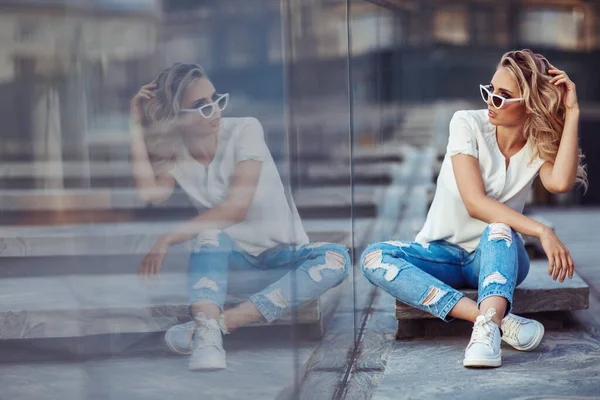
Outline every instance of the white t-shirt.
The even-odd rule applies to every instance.
[[[487,196],[500,202],[521,213],[524,207],[533,183],[544,161],[537,156],[532,163],[533,148],[529,142],[516,154],[511,159],[507,169],[505,159],[498,146],[496,134],[496,127],[489,122],[487,110],[457,111],[451,120],[449,130],[450,131],[446,154],[438,177],[435,195],[423,228],[417,235],[415,241],[424,245],[435,240],[445,240],[461,247],[470,252],[477,248],[482,234],[488,224],[469,215],[459,193],[450,157],[457,154],[467,154],[478,158]]]
[[[253,200],[243,221],[229,227],[224,230],[241,248],[253,256],[257,256],[264,251],[280,244],[305,245],[309,242],[293,200],[288,203],[281,179],[264,138],[263,128],[256,118],[223,118],[216,151],[214,158],[207,167],[196,161],[186,150],[171,167],[170,172],[192,201],[200,209],[212,208],[226,201],[229,186],[237,163],[246,160],[262,161],[260,176]]]

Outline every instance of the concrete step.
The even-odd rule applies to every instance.
[[[0,260],[7,258],[19,259],[21,263],[43,264],[38,257],[103,256],[145,255],[159,236],[182,223],[184,221],[146,222],[141,221],[103,224],[83,224],[60,226],[10,226],[0,227]],[[352,235],[353,224],[351,219],[304,220],[303,225],[311,242],[330,242],[342,244],[349,248],[362,244],[367,240],[373,221],[370,217],[354,220],[354,235]],[[186,243],[172,246],[170,253],[188,255],[189,249]],[[79,269],[74,270],[70,273],[86,273],[87,266],[81,265]],[[0,269],[0,277],[4,277],[9,268]],[[23,264],[15,270],[26,270]],[[119,273],[111,269],[110,273]],[[111,262],[106,260],[105,266]],[[76,261],[69,261],[70,265]]]
[[[158,234],[164,232],[168,224],[135,223],[61,227],[55,228],[43,227],[7,228],[0,230],[3,235],[0,258],[0,339],[39,339],[132,333],[161,332],[180,321],[188,320],[186,272],[190,253],[185,243],[172,247],[163,264],[160,275],[147,280],[139,278],[136,273],[144,256]],[[227,292],[227,308],[241,302],[283,276],[287,269],[261,270],[230,270]],[[351,220],[324,221],[305,221],[311,241],[333,241],[350,247],[358,241],[364,241],[371,225],[371,220],[355,220],[355,232],[351,234]],[[271,324],[256,324],[256,326],[295,324],[305,326],[303,332],[314,340],[323,333],[322,308],[331,309],[339,299],[340,288],[333,288],[320,298],[301,308],[295,316],[287,316]]]
[[[0,339],[32,339],[70,337],[109,334],[161,332],[180,321],[189,320],[187,292],[187,278],[185,272],[168,272],[168,265],[166,270],[159,275],[146,281],[135,274],[75,275],[5,278],[0,281]],[[286,272],[281,270],[250,270],[230,272],[226,308],[237,304],[281,277]],[[295,318],[297,324],[317,323],[321,317],[319,304],[317,300],[301,308]],[[273,323],[273,325],[289,325],[293,320],[291,315]]]
[[[183,190],[177,188],[168,201],[160,205],[148,206],[140,199],[136,190],[129,188],[97,189],[86,189],[44,190],[40,189],[28,190],[0,190],[0,207],[3,211],[0,221],[3,225],[74,223],[111,221],[186,219],[197,215],[197,211]],[[295,203],[302,218],[350,218],[354,206],[354,216],[368,218],[376,215],[378,199],[387,186],[357,185],[353,188],[348,186],[297,189],[293,195]]]
[[[320,187],[329,186],[348,186],[352,184],[364,186],[382,186],[391,184],[395,177],[399,176],[403,170],[403,163],[399,162],[382,162],[375,164],[357,164],[352,167],[349,165],[334,165],[321,163],[317,164],[309,164],[304,168],[300,167],[299,186],[316,186]]]
[[[127,161],[114,161],[110,162],[95,162],[89,163],[69,162],[59,163],[51,162],[34,164],[13,162],[0,165],[0,189],[32,189],[43,182],[57,180],[64,183],[66,188],[76,187],[84,180],[89,180],[92,188],[134,187],[131,164]],[[314,162],[298,163],[294,169],[302,186],[347,186],[354,182],[354,184],[376,185],[389,184],[402,163],[379,163],[375,165],[356,165],[353,170],[353,180],[350,176],[351,167],[349,159],[346,163],[340,162]],[[281,162],[277,166],[281,173],[285,174],[290,166],[288,162]]]
[[[378,143],[370,147],[362,146],[356,146],[352,152],[352,160],[355,166],[363,164],[398,163],[403,163],[407,158],[415,149],[400,141],[390,141],[383,143]],[[339,146],[332,153],[331,159],[337,162],[341,165],[350,165],[350,149],[345,147]]]

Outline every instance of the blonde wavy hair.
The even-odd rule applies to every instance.
[[[549,82],[553,76],[548,73],[551,65],[545,57],[528,49],[506,52],[502,57],[498,65],[507,69],[515,76],[528,113],[524,125],[524,138],[534,146],[534,157],[539,156],[542,160],[551,162],[555,161],[564,128],[566,109],[563,103],[563,89]],[[583,162],[584,156],[579,148],[576,181],[586,189],[588,185],[587,174]]]
[[[178,124],[177,117],[181,109],[181,103],[188,88],[199,79],[208,77],[203,68],[196,64],[175,63],[175,64],[159,73],[155,79],[156,86],[154,90],[155,96],[152,100],[144,102],[144,114],[141,122],[144,129],[144,136],[147,148],[153,167],[157,170],[161,170],[175,161],[185,147]]]

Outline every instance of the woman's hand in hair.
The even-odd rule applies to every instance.
[[[568,76],[564,71],[560,70],[553,66],[547,72],[553,76],[549,82],[552,83],[556,86],[564,85],[565,89],[563,99],[563,103],[567,110],[578,109],[578,101],[576,91],[576,85]]]
[[[569,251],[552,230],[549,228],[544,230],[544,232],[540,237],[541,244],[548,258],[549,263],[548,268],[548,274],[555,282],[557,279],[562,283],[567,275],[568,274],[569,279],[572,279],[574,272],[574,264]]]
[[[160,237],[157,241],[152,247],[148,254],[144,258],[138,271],[138,275],[144,276],[148,276],[157,275],[160,270],[167,253],[170,245],[166,237]]]
[[[140,89],[132,99],[130,103],[130,115],[132,119],[136,122],[140,122],[143,116],[143,102],[151,99],[155,97],[155,94],[152,90],[156,88],[156,84],[154,81],[141,87]]]

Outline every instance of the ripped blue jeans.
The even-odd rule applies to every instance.
[[[515,287],[521,283],[528,274],[530,262],[521,236],[506,224],[496,223],[489,225],[483,232],[478,248],[471,253],[458,246],[445,241],[436,241],[423,246],[419,243],[411,242],[388,241],[369,246],[364,252],[361,258],[361,269],[368,280],[404,303],[437,316],[447,322],[454,319],[447,315],[464,295],[458,289],[469,288],[478,289],[478,307],[485,298],[492,296],[501,296],[508,300],[507,314],[512,310],[512,298]]]
[[[206,231],[199,235],[189,261],[188,277],[190,304],[198,302],[210,302],[224,309],[228,288],[228,280],[233,279],[237,281],[237,286],[243,291],[265,277],[273,282],[257,293],[252,294],[249,298],[269,323],[278,319],[292,308],[300,306],[317,298],[331,288],[341,284],[349,273],[351,263],[349,253],[344,246],[333,243],[313,243],[298,247],[290,245],[282,245],[265,251],[256,257],[249,254],[240,248],[226,233],[219,231]]]

